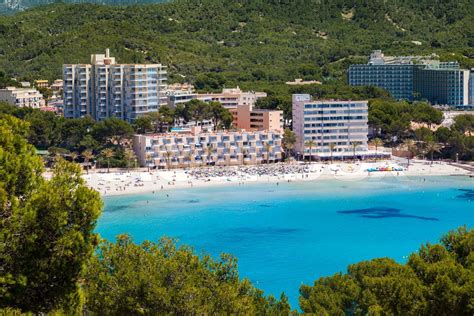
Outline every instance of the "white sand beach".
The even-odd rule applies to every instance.
[[[427,161],[418,160],[410,162],[410,166],[406,169],[406,161],[387,160],[374,162],[358,162],[354,163],[346,162],[322,163],[318,162],[308,163],[284,163],[254,166],[226,167],[209,167],[189,169],[142,171],[111,170],[108,174],[106,170],[94,171],[83,175],[89,186],[95,189],[103,196],[146,193],[183,188],[193,188],[207,186],[233,185],[237,186],[249,183],[268,183],[277,184],[285,182],[306,181],[323,181],[329,179],[334,179],[352,181],[365,179],[369,177],[405,177],[465,175],[473,174],[462,168],[443,162],[436,162],[432,164]],[[367,169],[389,167],[404,170],[402,171],[386,171],[368,172]]]

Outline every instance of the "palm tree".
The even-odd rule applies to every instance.
[[[378,148],[379,146],[383,146],[383,141],[379,138],[375,138],[373,141],[373,143],[375,147],[375,153],[377,159],[378,152]]]
[[[190,152],[186,153],[185,157],[188,163],[188,168],[190,167],[192,160],[193,154],[190,150]]]
[[[338,146],[334,143],[330,143],[329,146],[331,160],[331,164],[333,161],[333,155],[334,149]]]
[[[407,166],[409,166],[411,156],[414,156],[416,153],[417,149],[416,145],[414,141],[410,139],[406,140],[405,140],[403,144],[406,149],[409,153],[409,155],[407,159]]]
[[[94,156],[93,155],[92,151],[89,149],[82,151],[82,156],[84,159],[86,167],[87,173],[88,175],[89,169],[89,161],[93,159]]]
[[[245,160],[245,156],[248,155],[248,150],[247,148],[243,148],[242,151],[242,164],[244,165],[246,164]]]
[[[312,162],[312,148],[316,146],[316,142],[312,139],[311,139],[307,141],[306,141],[304,145],[309,148],[310,156],[310,162]]]
[[[432,141],[428,141],[427,143],[426,141],[425,147],[428,154],[429,152],[431,159],[431,164],[433,164],[433,158],[434,152],[439,152],[441,151],[441,147],[439,144]]]
[[[267,164],[269,164],[269,158],[270,152],[272,149],[271,143],[270,145],[268,142],[265,144],[266,156]]]
[[[148,172],[150,172],[150,162],[152,159],[152,155],[150,153],[146,153],[146,163]]]
[[[214,152],[215,151],[213,147],[211,146],[213,145],[208,145],[205,150],[207,158],[208,164],[211,162],[212,162],[211,156]]]
[[[78,157],[78,153],[76,152],[72,152],[68,155],[70,156],[73,163],[75,162]]]
[[[124,153],[124,157],[127,163],[127,170],[129,173],[130,169],[130,161],[134,159],[135,157],[135,156],[134,152],[130,149],[126,149]],[[148,158],[147,160],[147,166],[148,164]],[[147,155],[149,155],[148,153]]]
[[[294,147],[296,143],[296,136],[294,132],[287,128],[286,128],[284,132],[282,142],[283,142],[283,146],[285,149],[285,157],[289,157],[291,151]]]
[[[166,158],[168,169],[169,171],[170,169],[171,163],[170,159],[171,161],[171,156],[174,154],[170,151],[166,151]]]
[[[112,149],[108,148],[101,151],[101,155],[107,160],[107,172],[110,173],[110,157],[111,159],[114,155],[114,153]]]
[[[356,157],[356,150],[359,145],[361,145],[361,143],[357,141],[353,141],[355,142],[351,142],[352,147],[353,151],[353,158],[355,161]]]

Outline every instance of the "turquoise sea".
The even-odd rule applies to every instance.
[[[362,180],[330,180],[300,183],[256,184],[160,191],[155,194],[132,195],[106,198],[104,212],[99,220],[97,230],[102,237],[113,240],[117,234],[129,233],[137,243],[146,240],[157,240],[164,235],[178,238],[180,242],[193,246],[200,253],[205,252],[217,257],[222,251],[237,256],[241,277],[247,277],[267,294],[279,295],[283,291],[287,294],[293,307],[297,307],[299,286],[303,283],[310,284],[319,277],[345,271],[348,264],[377,257],[391,257],[400,262],[404,262],[407,256],[425,242],[436,242],[442,234],[461,225],[474,226],[474,178],[454,177],[396,177],[370,178]]]

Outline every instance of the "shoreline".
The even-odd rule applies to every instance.
[[[336,180],[347,181],[360,181],[368,178],[395,177],[452,176],[470,176],[472,173],[459,167],[442,162],[436,162],[432,165],[427,161],[411,161],[409,168],[402,171],[391,171],[367,172],[366,169],[384,166],[400,166],[399,162],[392,160],[374,162],[342,163],[325,164],[317,162],[309,164],[296,164],[290,165],[285,163],[268,165],[229,167],[214,167],[189,169],[163,170],[147,172],[139,171],[83,174],[82,176],[90,187],[98,191],[102,197],[143,194],[180,189],[187,189],[220,186],[237,186],[251,184],[267,184],[277,185],[288,182],[303,182]]]

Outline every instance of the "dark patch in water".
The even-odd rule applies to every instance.
[[[439,218],[430,217],[426,217],[407,214],[403,214],[400,209],[384,207],[375,207],[371,208],[342,211],[338,211],[338,213],[343,214],[356,214],[361,217],[374,219],[391,218],[413,218],[421,220],[437,221]]]
[[[458,189],[458,191],[463,192],[463,193],[456,196],[457,199],[467,200],[469,201],[473,201],[474,199],[474,190],[472,189]]]
[[[191,199],[187,200],[181,200],[181,202],[192,204],[195,204],[200,202],[200,200],[196,199]]]
[[[260,204],[257,206],[264,208],[268,208],[273,207],[271,205],[267,204]]]
[[[115,212],[125,210],[132,208],[133,208],[133,205],[115,205],[117,206],[107,207],[105,210],[105,212]]]

